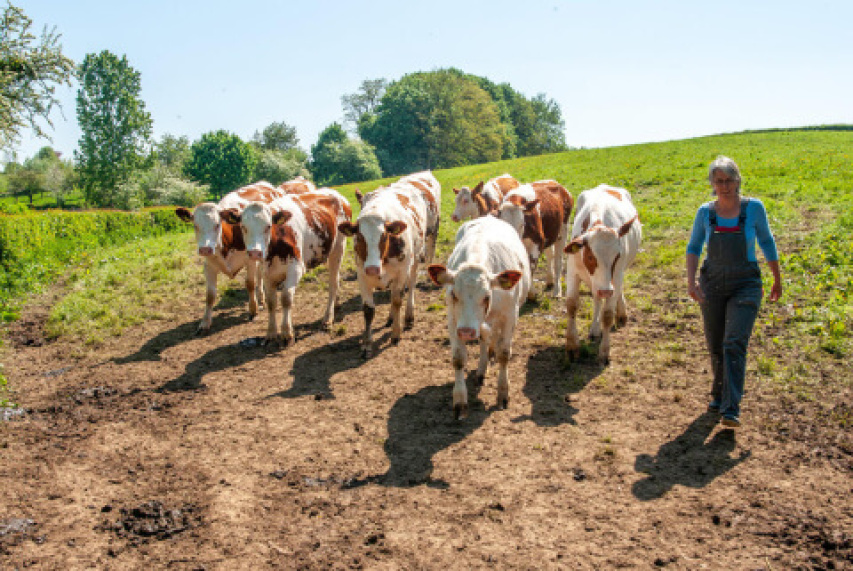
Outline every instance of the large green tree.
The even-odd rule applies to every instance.
[[[190,149],[190,157],[184,167],[185,175],[202,184],[209,186],[214,195],[220,198],[226,193],[245,185],[251,181],[257,159],[256,153],[249,144],[244,142],[236,135],[222,130],[204,134],[199,140],[194,142]]]
[[[30,128],[37,136],[47,137],[38,120],[43,120],[51,127],[50,114],[54,106],[60,106],[54,92],[57,85],[69,85],[74,71],[74,62],[63,55],[56,29],[45,30],[39,39],[30,30],[33,21],[18,7],[8,4],[0,16],[0,148],[8,149],[18,141],[23,128]]]
[[[361,83],[359,90],[355,93],[342,96],[341,101],[344,112],[344,124],[352,130],[356,130],[364,118],[369,115],[373,114],[379,105],[384,94],[388,86],[388,80],[381,78],[377,79],[365,80]]]
[[[287,151],[297,148],[298,143],[298,139],[295,126],[293,127],[282,121],[283,122],[274,122],[264,128],[261,132],[257,132],[253,135],[252,142],[261,149],[275,151]]]
[[[332,185],[376,179],[382,175],[378,160],[372,146],[362,141],[350,139],[339,123],[333,123],[320,134],[317,142],[311,149],[312,158],[311,165],[311,170],[314,180],[323,185]]]
[[[409,74],[388,86],[375,112],[362,119],[359,128],[360,137],[375,147],[384,174],[401,174],[427,168],[442,168],[501,159],[508,141],[508,132],[501,120],[499,108],[490,95],[471,78],[454,69],[446,69],[430,72]]]
[[[75,153],[80,181],[88,203],[95,206],[107,207],[115,205],[117,188],[137,170],[144,167],[148,156],[153,122],[139,96],[141,89],[140,73],[130,66],[125,56],[119,57],[105,50],[98,54],[87,54],[77,74],[81,85],[77,95],[77,116],[82,135]]]

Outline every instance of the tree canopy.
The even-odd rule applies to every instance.
[[[54,107],[60,105],[54,91],[57,85],[69,85],[74,72],[74,62],[63,55],[56,29],[44,31],[41,37],[37,39],[30,30],[33,21],[20,8],[8,4],[0,16],[0,148],[8,149],[19,140],[21,131],[28,127],[38,136],[48,138],[38,120],[42,120],[52,127],[49,115]]]
[[[213,193],[219,197],[251,182],[257,158],[250,145],[244,142],[236,135],[222,130],[206,133],[198,140],[194,142],[190,149],[190,159],[185,163],[184,171],[187,176],[201,184],[208,185]]]
[[[381,178],[382,174],[377,157],[372,147],[365,142],[349,138],[340,124],[334,123],[329,126],[319,135],[317,143],[311,149],[312,158],[311,169],[313,177],[318,184],[327,185],[333,185]]]
[[[140,97],[141,86],[140,73],[130,66],[125,56],[119,57],[105,50],[98,54],[87,54],[78,73],[81,86],[77,95],[77,115],[82,134],[79,144],[79,151],[75,153],[81,183],[87,202],[95,206],[108,207],[114,205],[115,193],[119,185],[124,182],[137,170],[145,165],[148,158],[153,122]]]
[[[264,150],[281,151],[287,151],[297,148],[298,143],[298,139],[295,126],[293,127],[282,121],[283,122],[274,122],[267,126],[260,132],[256,131],[251,141],[260,148]]]

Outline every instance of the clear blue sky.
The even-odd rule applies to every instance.
[[[86,54],[106,50],[125,56],[141,74],[142,98],[153,119],[155,140],[167,133],[195,140],[204,133],[224,128],[246,140],[272,122],[282,121],[296,127],[301,147],[308,150],[324,127],[342,119],[341,95],[356,92],[363,79],[397,79],[407,73],[452,66],[498,83],[507,82],[529,98],[542,91],[561,105],[569,146],[599,147],[676,139],[750,129],[853,122],[853,42],[850,38],[853,6],[850,0],[771,1],[725,0],[719,2],[599,0],[575,1],[503,0],[479,1],[241,0],[15,0],[33,20],[38,34],[46,24],[60,32],[64,53],[79,63]],[[25,136],[18,148],[18,161],[31,156],[46,143],[70,157],[80,136],[76,121],[76,86],[59,91],[65,115],[54,114],[53,143]]]

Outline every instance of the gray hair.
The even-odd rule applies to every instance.
[[[719,170],[723,172],[732,179],[737,181],[737,192],[740,193],[741,180],[741,176],[739,168],[735,162],[731,158],[721,155],[719,155],[710,165],[708,171],[708,179],[711,184],[713,190],[713,178],[714,172]]]

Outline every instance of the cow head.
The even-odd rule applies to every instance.
[[[531,266],[535,266],[545,244],[545,237],[541,219],[537,207],[539,203],[539,199],[528,200],[518,195],[511,195],[500,205],[498,217],[512,226],[523,241],[530,257]]]
[[[627,234],[637,217],[635,216],[618,229],[611,228],[598,221],[589,226],[585,232],[571,241],[565,248],[565,252],[574,255],[581,255],[583,264],[590,276],[593,293],[601,298],[610,298],[614,292],[613,279],[619,259],[625,254],[621,238]]]
[[[516,285],[522,276],[522,272],[518,270],[507,270],[497,274],[492,274],[479,264],[463,264],[455,273],[439,263],[428,266],[428,272],[433,282],[440,286],[447,286],[448,311],[454,316],[457,328],[456,334],[461,341],[471,341],[479,338],[491,305],[493,289],[510,290]]]
[[[193,212],[183,207],[176,209],[176,215],[183,221],[193,223],[198,250],[198,254],[205,257],[214,255],[217,247],[221,245],[222,239],[222,224],[228,224],[228,216],[238,213],[233,210],[223,210],[216,204],[207,202],[197,205]]]
[[[243,235],[248,257],[254,260],[263,260],[266,256],[272,233],[272,226],[275,222],[273,212],[268,205],[260,202],[253,202],[244,209],[240,216],[229,216],[233,224],[238,224]]]
[[[364,269],[366,276],[379,277],[382,272],[382,264],[393,258],[400,258],[405,255],[405,243],[403,234],[407,227],[406,223],[402,221],[387,222],[379,216],[363,216],[358,219],[356,223],[346,222],[339,224],[338,228],[345,236],[354,237],[354,250]]]
[[[459,222],[471,218],[475,218],[488,209],[482,194],[484,184],[481,180],[472,190],[465,186],[453,189],[456,196],[455,201],[455,209],[450,218],[455,222]]]

